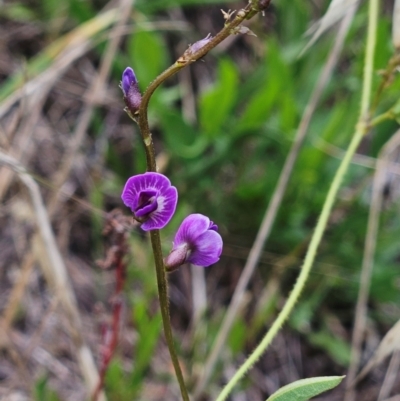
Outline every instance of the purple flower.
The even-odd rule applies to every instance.
[[[137,175],[130,177],[126,183],[121,196],[125,205],[130,208],[136,220],[142,223],[141,228],[145,231],[163,228],[171,219],[175,211],[178,197],[176,188],[172,186],[169,179],[162,174],[151,172],[146,173]]]
[[[165,259],[164,263],[168,271],[173,271],[186,262],[205,267],[209,266],[215,263],[219,260],[222,251],[223,243],[221,236],[217,231],[218,227],[207,217],[201,214],[191,214],[183,220],[175,236],[173,243],[173,248],[171,252]]]
[[[123,92],[124,96],[124,100],[126,105],[128,109],[131,113],[133,115],[137,114],[140,106],[142,97],[138,86],[138,82],[134,72],[131,67],[127,67],[124,71],[122,75],[121,88]]]

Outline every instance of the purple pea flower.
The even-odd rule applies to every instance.
[[[124,100],[127,107],[130,112],[133,116],[137,114],[140,107],[141,101],[142,99],[140,91],[138,86],[138,82],[135,73],[131,67],[127,67],[124,71],[122,75],[121,88],[123,92],[124,96]]]
[[[142,223],[141,228],[145,231],[163,228],[171,219],[175,211],[178,197],[177,190],[174,186],[171,186],[170,180],[165,176],[161,174],[153,172],[145,172],[147,173],[137,175],[130,177],[126,183],[121,196],[125,205],[130,208],[136,220]]]
[[[172,271],[176,269],[181,265],[188,262],[200,266],[206,267],[216,263],[219,259],[222,251],[223,243],[221,236],[217,231],[219,227],[212,222],[209,218],[201,214],[191,214],[183,220],[175,236],[173,243],[173,249],[164,261],[167,271]]]

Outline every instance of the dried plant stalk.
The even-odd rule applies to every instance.
[[[92,353],[86,344],[82,335],[83,328],[75,296],[67,274],[67,270],[58,248],[51,226],[49,218],[42,199],[38,185],[18,161],[0,151],[0,163],[10,166],[18,175],[20,179],[28,189],[32,202],[37,222],[38,236],[35,242],[36,255],[40,255],[39,260],[45,276],[54,288],[55,293],[59,298],[60,302],[68,316],[70,323],[70,333],[78,349],[77,358],[82,373],[88,385],[89,391],[93,392],[98,382],[99,378]],[[104,393],[100,395],[99,400],[106,401]]]

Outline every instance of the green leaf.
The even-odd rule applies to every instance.
[[[134,70],[140,87],[143,91],[148,85],[152,81],[167,67],[167,60],[166,47],[160,35],[154,32],[142,31],[138,30],[132,34],[128,42],[129,63]]]
[[[181,114],[173,110],[169,110],[165,108],[158,108],[158,116],[162,123],[164,135],[169,151],[178,156],[189,159],[197,157],[204,151],[208,144],[208,141],[206,137],[201,135],[189,124],[184,120]]]
[[[20,3],[15,2],[11,4],[4,4],[0,10],[0,16],[7,18],[11,20],[22,22],[27,21],[32,21],[37,18],[33,10]]]
[[[57,395],[54,391],[49,388],[48,384],[48,380],[47,376],[44,376],[39,379],[35,384],[34,392],[34,396],[35,400],[40,401],[60,401],[59,397]]]
[[[339,385],[345,376],[333,376],[329,377],[318,377],[299,380],[281,388],[268,398],[267,401],[306,401],[318,395]]]
[[[308,341],[312,344],[321,348],[337,363],[344,367],[347,367],[350,361],[350,348],[349,344],[345,341],[332,335],[328,329],[325,328],[319,332],[315,333],[309,333],[308,337]]]
[[[68,4],[69,8],[69,14],[75,18],[78,22],[82,23],[92,18],[96,15],[96,13],[92,6],[91,2],[84,1],[78,0],[69,0]]]
[[[257,129],[264,124],[270,117],[271,111],[276,108],[281,110],[281,121],[282,129],[292,128],[296,114],[292,84],[293,79],[292,74],[287,62],[282,56],[282,52],[275,40],[271,39],[268,44],[267,51],[267,56],[264,62],[264,77],[260,79],[260,82],[251,98],[246,102],[244,111],[237,128],[240,133],[246,133],[248,130]]]
[[[234,64],[228,60],[221,60],[219,64],[217,84],[213,87],[202,94],[199,103],[199,108],[200,124],[204,132],[211,138],[218,136],[224,123],[231,117],[229,115],[236,101],[238,82],[238,73]]]
[[[246,338],[247,331],[248,327],[247,327],[245,322],[240,318],[238,318],[238,319],[234,324],[231,330],[228,340],[229,345],[233,353],[236,354],[240,352],[243,349]]]
[[[279,94],[281,87],[280,81],[278,79],[274,79],[263,85],[251,98],[248,102],[239,124],[238,130],[242,132],[246,132],[249,130],[259,128],[269,117],[269,113]]]

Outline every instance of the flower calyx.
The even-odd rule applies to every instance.
[[[241,34],[250,35],[248,36],[253,36],[257,37],[257,35],[247,27],[243,25],[239,25],[231,30],[231,34],[235,34],[236,35]]]
[[[210,42],[213,38],[210,33],[206,36],[206,37],[194,43],[188,47],[188,48],[183,54],[177,61],[177,63],[181,64],[185,64],[196,61],[191,57],[200,50]]]

